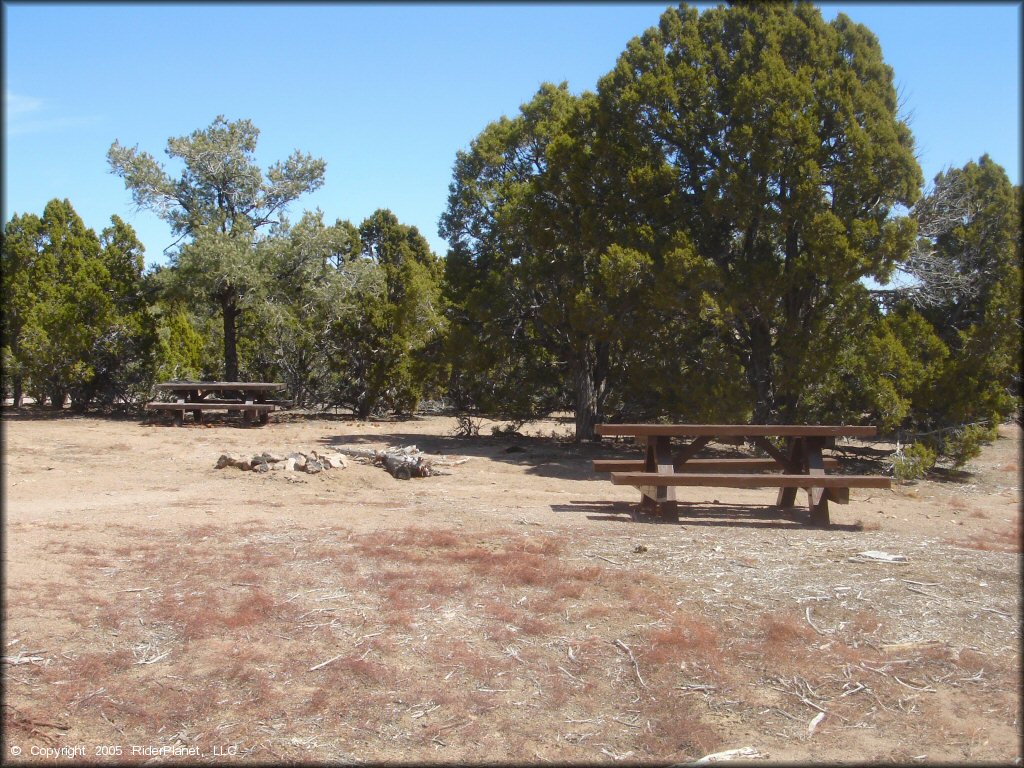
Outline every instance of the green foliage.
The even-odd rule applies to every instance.
[[[923,478],[935,465],[937,457],[937,452],[922,443],[914,443],[904,447],[894,455],[892,460],[894,475],[898,482],[905,483]]]
[[[949,214],[929,220],[928,237],[920,242],[911,266],[916,266],[919,283],[902,304],[913,305],[943,348],[945,358],[927,387],[916,397],[912,423],[922,428],[938,428],[984,420],[999,421],[1017,409],[1020,395],[1022,250],[1020,187],[1011,186],[1004,170],[985,155],[979,162],[939,174],[926,200],[933,210],[944,200]],[[959,276],[955,283],[938,279],[951,274]],[[925,260],[932,268],[927,273],[920,268]],[[917,351],[908,339],[908,350]]]
[[[285,382],[292,399],[299,405],[308,406],[329,403],[336,388],[336,373],[330,364],[335,345],[328,331],[336,321],[357,311],[357,295],[371,278],[368,266],[359,260],[360,245],[358,231],[350,222],[341,220],[327,226],[320,210],[305,213],[294,226],[284,220],[260,246],[270,278],[248,310],[248,336],[240,351],[242,369],[259,378],[275,378]]]
[[[598,139],[599,113],[595,95],[572,96],[565,85],[544,84],[514,119],[503,118],[487,126],[467,151],[459,153],[441,230],[452,245],[446,260],[446,292],[451,308],[452,331],[448,341],[453,367],[451,386],[458,404],[481,408],[520,422],[569,404],[576,410],[576,439],[589,437],[608,397],[613,360],[644,309],[662,268],[643,247],[651,238],[624,221],[626,211],[614,208],[602,195],[613,163]]]
[[[485,380],[503,379],[497,399],[529,406],[522,392],[550,392],[576,407],[578,439],[607,405],[624,414],[700,416],[761,421],[862,417],[865,404],[884,411],[894,424],[906,408],[881,381],[866,404],[858,388],[874,376],[871,367],[846,352],[861,341],[871,301],[859,281],[868,275],[884,281],[913,245],[914,223],[893,213],[916,200],[921,179],[908,126],[898,116],[893,77],[872,34],[842,15],[828,24],[810,4],[740,4],[698,12],[685,6],[665,11],[658,25],[633,40],[594,94],[574,95],[548,84],[512,118],[496,120],[458,157],[442,231],[451,244],[446,281],[453,309],[453,343],[483,340],[486,350],[456,347],[458,382],[474,381],[472,399],[483,403]],[[845,355],[845,381],[834,369]]]
[[[353,262],[363,269],[363,279],[355,285],[352,294],[354,311],[337,314],[326,329],[331,345],[329,354],[331,369],[336,372],[333,400],[353,408],[360,418],[366,418],[380,408],[412,413],[429,383],[436,378],[427,352],[444,331],[439,280],[441,267],[427,242],[415,227],[404,225],[388,210],[377,210],[359,226],[360,255]]]
[[[688,282],[691,296],[698,287],[712,306],[695,323],[698,338],[712,339],[727,352],[722,359],[741,367],[747,389],[744,403],[733,412],[734,419],[750,412],[756,422],[820,417],[827,409],[843,418],[859,418],[856,408],[833,397],[832,363],[862,334],[864,328],[834,306],[863,306],[866,297],[858,282],[868,275],[884,280],[913,243],[913,222],[893,216],[894,207],[915,202],[921,178],[909,129],[899,117],[891,69],[884,64],[876,38],[841,14],[830,24],[809,4],[769,3],[719,7],[700,13],[684,6],[664,12],[659,25],[631,41],[615,67],[599,84],[599,96],[609,124],[621,129],[609,138],[635,163],[630,177],[646,179],[642,189],[629,191],[629,200],[658,200],[666,203],[636,209],[654,231],[679,227],[704,261]],[[860,365],[861,379],[871,371]]]
[[[980,455],[983,443],[992,441],[997,437],[995,424],[987,428],[973,423],[955,431],[947,437],[943,444],[942,453],[949,457],[956,469],[962,468],[968,461]]]
[[[220,364],[209,353],[208,334],[203,333],[204,328],[200,321],[194,320],[184,308],[179,306],[161,314],[158,321],[157,380],[164,381],[181,379],[188,380],[200,380],[214,378]]]
[[[32,215],[14,217],[4,228],[3,256],[5,349],[13,376],[11,390],[17,400],[25,387],[37,394],[45,394],[56,407],[62,407],[68,395],[77,411],[96,404],[111,405],[118,401],[136,402],[147,393],[154,374],[153,347],[156,341],[155,325],[145,295],[143,276],[143,249],[131,227],[115,216],[100,237],[86,227],[68,200],[49,202],[41,219]]]
[[[257,251],[263,228],[280,223],[286,206],[303,194],[322,186],[326,163],[296,150],[287,160],[271,165],[265,175],[254,159],[259,130],[248,120],[229,121],[219,115],[209,127],[168,141],[167,156],[180,159],[185,167],[176,180],[149,154],[114,142],[107,155],[112,172],[123,179],[138,207],[153,210],[170,224],[173,232],[187,241],[172,260],[171,278],[175,292],[192,300],[194,308],[201,302],[215,304],[223,319],[224,377],[230,381],[238,378],[237,322],[260,294],[268,273]]]

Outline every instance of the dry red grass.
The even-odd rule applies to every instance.
[[[785,728],[804,698],[827,708],[837,722],[872,724],[910,705],[909,714],[927,711],[916,698],[942,681],[1012,677],[1015,668],[974,651],[925,646],[895,661],[878,647],[889,628],[867,606],[846,615],[815,617],[830,628],[825,639],[799,608],[753,611],[728,619],[703,612],[664,576],[642,569],[609,568],[578,556],[568,537],[497,530],[468,539],[450,532],[419,528],[355,535],[349,531],[288,529],[285,549],[282,530],[253,525],[232,532],[205,526],[178,534],[123,530],[139,547],[113,543],[109,552],[67,544],[60,555],[78,567],[82,579],[71,594],[41,583],[35,594],[87,608],[74,612],[81,651],[52,657],[48,666],[23,668],[25,687],[15,687],[8,725],[26,738],[45,744],[48,731],[25,723],[48,719],[68,724],[68,739],[156,740],[194,745],[241,744],[260,759],[317,759],[349,753],[483,761],[503,749],[554,760],[616,756],[630,760],[683,761],[736,745],[724,742],[713,701],[729,701],[729,711],[772,721],[774,729]],[[990,693],[992,708],[1014,709],[1006,697]],[[34,604],[32,594],[15,596],[19,612]],[[273,736],[286,726],[289,742]]]
[[[987,528],[983,534],[976,534],[963,539],[946,538],[947,542],[960,546],[983,551],[1014,553],[1021,553],[1024,549],[1024,541],[1019,520],[1009,527],[997,529]],[[988,519],[986,515],[981,514],[975,516]]]

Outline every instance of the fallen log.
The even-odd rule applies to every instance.
[[[431,460],[414,446],[410,446],[403,448],[394,447],[380,450],[357,448],[338,447],[334,450],[347,455],[368,460],[375,465],[383,468],[397,479],[407,480],[413,477],[428,477],[436,473],[433,469]]]
[[[428,477],[432,474],[430,463],[423,455],[415,456],[402,453],[384,453],[380,460],[385,469],[396,479],[408,480],[412,477]]]

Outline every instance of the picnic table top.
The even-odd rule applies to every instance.
[[[631,436],[640,437],[651,436],[700,437],[868,437],[878,434],[875,426],[783,424],[779,425],[706,424],[633,424],[601,424],[596,426],[597,434],[607,436]]]
[[[242,382],[220,381],[173,381],[155,384],[156,389],[176,391],[195,390],[210,390],[269,391],[285,389],[286,384],[278,382]]]

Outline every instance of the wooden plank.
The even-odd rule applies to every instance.
[[[682,463],[676,459],[674,468],[676,472],[729,472],[734,470],[769,471],[782,469],[774,459],[752,458],[710,458],[706,459],[690,459]],[[628,460],[613,459],[609,460],[593,460],[593,471],[598,472],[627,472],[644,470],[644,460]],[[840,460],[832,458],[823,458],[824,469],[835,470],[840,467]]]
[[[258,412],[271,412],[277,408],[274,404],[254,403],[250,404],[244,403],[228,403],[222,402],[218,403],[196,402],[151,402],[144,405],[144,409],[149,410],[184,411],[223,410],[254,410]]]
[[[239,382],[217,381],[182,381],[180,382],[166,382],[155,384],[154,387],[161,390],[186,391],[227,389],[257,391],[265,390],[269,391],[286,389],[286,384],[278,382]]]
[[[787,456],[780,452],[765,436],[757,436],[753,438],[754,444],[769,455],[777,465],[786,468],[793,473],[799,469],[795,466],[791,455]]]
[[[870,437],[878,434],[875,426],[830,425],[750,425],[696,424],[600,424],[595,427],[597,434],[604,436],[626,436],[641,437],[645,436],[708,437],[712,438],[721,437],[806,437],[810,436],[823,437]]]
[[[888,476],[866,475],[829,475],[813,476],[798,474],[749,474],[727,473],[666,473],[644,472],[611,472],[611,483],[618,485],[730,487],[747,488],[792,486],[798,488],[814,487],[821,488],[861,487],[891,489],[891,480]]]

